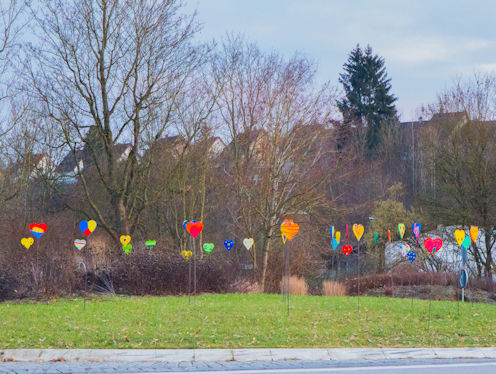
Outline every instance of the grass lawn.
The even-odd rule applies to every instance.
[[[428,329],[429,301],[415,299],[412,307],[410,299],[360,297],[360,313],[357,312],[355,297],[292,296],[290,316],[280,295],[230,295],[204,295],[197,297],[196,305],[188,305],[188,297],[106,297],[87,300],[85,312],[82,299],[64,299],[43,303],[0,303],[0,348],[216,348],[289,347],[409,347],[496,346],[496,306],[484,304],[460,304],[459,315],[456,302],[433,301],[430,327]]]

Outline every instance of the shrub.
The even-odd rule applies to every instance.
[[[308,286],[304,278],[297,277],[292,275],[289,279],[289,284],[290,294],[297,295],[307,295],[308,293]],[[283,277],[280,283],[281,294],[282,293],[286,293],[285,289],[287,284],[287,277]]]
[[[129,255],[122,255],[113,261],[110,269],[111,273],[106,275],[111,278],[116,293],[139,295],[147,294],[152,295],[169,295],[186,294],[188,290],[188,282],[189,264],[179,254],[173,255],[162,252],[155,252],[144,249],[141,251],[137,251]],[[220,293],[227,292],[234,280],[234,276],[238,271],[237,267],[227,261],[220,262],[215,257],[209,256],[202,260],[198,259],[196,272],[197,284],[197,293],[205,292],[214,293]],[[193,279],[194,275],[192,259],[191,264],[191,291],[193,292]]]
[[[343,283],[331,281],[327,280],[323,282],[322,293],[325,296],[346,296],[346,287]]]

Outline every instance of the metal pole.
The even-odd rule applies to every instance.
[[[429,321],[428,326],[430,330],[431,313],[431,309],[433,293],[433,275],[431,270],[431,296],[429,300]]]
[[[287,249],[287,277],[288,281],[287,294],[287,313],[289,317],[290,299],[290,244],[291,246],[290,242]]]
[[[357,281],[358,279],[357,288],[357,309],[359,313],[360,311],[359,297],[360,293],[360,265],[359,261],[360,249],[360,244],[358,241],[357,258]]]
[[[282,299],[284,303],[286,296],[287,279],[286,281],[286,246],[284,242],[283,243],[283,248],[282,252],[283,258],[283,265],[281,283],[281,289]]]
[[[188,276],[188,302],[190,305],[191,293],[191,262],[189,258],[188,261],[188,269],[189,267]]]
[[[85,278],[84,276],[85,282],[85,294],[83,298],[83,311],[85,311],[85,304],[87,292],[87,270],[86,266],[84,262],[81,262],[80,265],[80,267],[82,267],[85,273]]]
[[[196,305],[197,287],[197,274],[196,269],[197,271],[196,258],[196,247],[194,237],[192,240],[193,244],[193,248],[194,254],[193,253],[194,267],[194,304]]]
[[[190,304],[191,294],[191,258],[189,258],[187,259],[188,263],[188,304]],[[191,250],[191,235],[188,239],[188,243],[187,248],[190,248],[188,249],[183,249],[186,250]],[[183,258],[185,259],[184,256]]]

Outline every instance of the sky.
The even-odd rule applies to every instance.
[[[317,83],[329,81],[335,85],[350,52],[358,43],[362,46],[370,45],[375,53],[385,58],[386,68],[392,84],[392,93],[398,97],[397,106],[402,121],[417,120],[421,105],[435,102],[437,93],[452,86],[455,79],[472,76],[476,72],[496,72],[496,29],[493,24],[496,13],[496,0],[414,0],[352,0],[348,1],[328,0],[186,0],[186,11],[197,10],[202,29],[197,38],[203,41],[217,40],[222,41],[228,33],[243,34],[248,41],[255,42],[265,51],[277,51],[288,57],[298,52],[313,60],[318,66]]]

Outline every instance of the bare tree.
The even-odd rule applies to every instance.
[[[473,79],[458,81],[453,88],[446,91],[440,95],[438,103],[430,107],[435,117],[439,119],[433,128],[425,129],[428,133],[424,133],[424,152],[426,173],[431,182],[431,186],[424,197],[424,205],[436,221],[449,225],[464,226],[468,229],[472,224],[481,227],[480,239],[471,246],[470,250],[477,267],[476,272],[478,276],[491,276],[494,271],[493,249],[496,243],[495,227],[496,213],[496,197],[494,193],[496,186],[496,125],[494,119],[496,112],[496,81],[493,75],[475,74]],[[458,117],[452,114],[456,112],[464,114]]]
[[[165,134],[168,129],[177,129],[180,124],[178,117],[184,93],[192,84],[190,76],[204,61],[204,49],[193,45],[192,38],[197,29],[194,16],[182,15],[181,1],[137,0],[130,1],[108,0],[85,0],[79,1],[43,0],[38,9],[31,9],[40,41],[31,48],[30,60],[26,62],[26,88],[43,106],[43,112],[60,131],[61,140],[72,152],[85,199],[89,208],[71,207],[90,217],[96,217],[104,228],[117,240],[119,233],[131,233],[137,228],[142,212],[159,198],[158,193],[149,191],[150,164],[139,165],[139,157]],[[86,172],[80,166],[80,149],[85,149],[89,154],[97,185],[106,193],[104,204],[93,198]],[[120,141],[131,145],[130,153],[123,159],[116,151],[116,146]],[[94,136],[88,137],[88,129],[92,129]]]
[[[217,102],[219,120],[231,143],[228,149],[233,164],[225,167],[228,179],[232,180],[237,203],[231,213],[234,221],[244,234],[258,238],[262,255],[260,283],[265,285],[269,254],[274,237],[281,237],[276,228],[282,219],[306,215],[317,205],[323,201],[323,195],[317,189],[330,174],[318,175],[313,174],[315,167],[329,150],[325,138],[329,133],[325,126],[328,122],[332,109],[328,86],[316,90],[313,85],[315,67],[306,59],[296,56],[287,61],[276,54],[264,54],[256,46],[245,43],[241,38],[233,38],[225,45],[215,61],[214,72],[217,84],[222,88]]]

